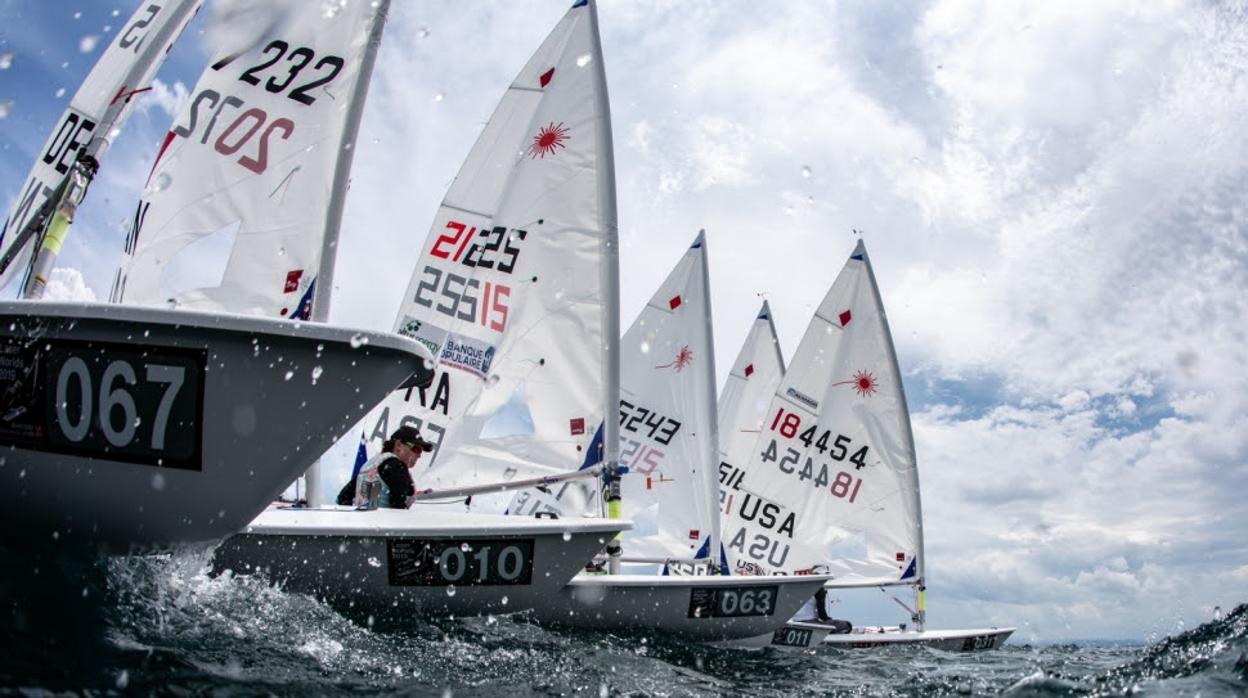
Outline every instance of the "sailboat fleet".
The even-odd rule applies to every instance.
[[[121,553],[224,538],[212,560],[216,574],[261,574],[370,622],[400,624],[414,613],[470,614],[527,611],[538,624],[652,632],[739,646],[855,646],[903,641],[966,650],[997,647],[1013,630],[926,631],[921,511],[913,439],[891,338],[865,247],[858,245],[815,314],[787,372],[765,303],[720,395],[716,397],[706,234],[700,233],[620,341],[617,225],[611,123],[596,8],[591,0],[577,0],[509,86],[438,208],[394,323],[392,334],[328,327],[337,241],[358,125],[389,2],[343,2],[332,14],[311,3],[286,3],[255,36],[214,56],[156,154],[107,304],[0,303],[0,443],[13,449],[0,479],[22,498],[2,515],[21,530],[86,539]],[[108,48],[49,139],[0,236],[0,281],[23,278],[24,296],[36,298],[111,138],[200,4],[199,0],[145,1]],[[374,448],[400,426],[416,426],[434,448],[415,472],[416,500],[408,509],[362,509],[321,504],[317,457],[358,423]],[[901,585],[916,589],[915,629],[834,634],[826,623],[792,617],[818,590]],[[309,474],[309,507],[265,506],[304,470]]]

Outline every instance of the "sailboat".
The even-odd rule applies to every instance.
[[[7,447],[0,472],[0,484],[15,500],[0,513],[7,537],[15,541],[57,541],[111,553],[127,553],[218,539],[242,527],[349,424],[393,386],[426,370],[427,351],[405,338],[263,318],[115,305],[13,301],[0,303],[0,445]],[[124,118],[126,104],[143,92],[172,39],[182,31],[199,2],[144,2],[103,55],[52,134],[5,225],[4,248],[9,281],[25,270],[36,288],[63,239],[95,167]],[[322,372],[336,378],[317,381]],[[38,248],[36,267],[29,264]]]
[[[77,210],[109,147],[125,125],[133,104],[144,96],[170,48],[199,9],[203,0],[159,0],[141,4],[101,55],[49,135],[0,232],[0,289],[23,276],[22,296],[39,298]]]
[[[821,644],[854,647],[904,643],[963,649],[985,649],[1001,645],[1014,628],[938,631],[925,630],[925,577],[919,483],[913,437],[898,365],[878,287],[861,239],[815,313],[773,398],[762,429],[746,462],[725,490],[725,541],[734,570],[742,574],[831,574],[827,589],[904,586],[914,589],[913,629],[878,633],[827,634]],[[828,626],[817,623],[791,623],[773,636],[773,644],[810,645]],[[778,526],[751,513],[759,505],[773,508]]]
[[[474,510],[498,491],[575,478],[596,478],[615,456],[593,429],[602,422],[611,435],[618,382],[614,358],[618,322],[617,235],[610,121],[595,6],[587,0],[577,0],[509,86],[440,206],[396,320],[395,329],[428,347],[436,358],[436,375],[431,386],[407,386],[393,393],[366,421],[369,436],[381,440],[402,424],[413,424],[436,445],[429,465],[413,472],[419,499],[473,497]],[[417,611],[468,614],[522,610],[553,594],[630,523],[624,520],[520,516],[467,512],[461,504],[417,503],[409,510],[270,509],[218,549],[214,567],[242,572],[261,569],[289,590],[312,593],[352,615],[401,621]]]
[[[823,583],[823,577],[733,577],[719,575],[721,559],[715,378],[706,237],[700,233],[621,339],[621,387],[619,409],[622,462],[628,467],[620,486],[620,507],[636,524],[635,534],[624,537],[623,562],[663,566],[663,573],[581,574],[560,593],[534,609],[533,615],[540,623],[604,630],[657,632],[699,641],[722,642],[776,631]]]

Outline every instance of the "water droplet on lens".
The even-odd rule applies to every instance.
[[[346,0],[323,0],[322,5],[322,16],[326,19],[332,19],[338,15],[344,7],[346,3]]]
[[[426,26],[421,26],[417,32],[418,38],[428,38],[431,33],[430,29]]]
[[[284,376],[284,380],[288,381],[293,378],[294,374],[294,370],[289,370],[285,372]]]
[[[443,92],[437,92],[433,98],[433,102],[439,102],[443,101],[445,96]]]
[[[95,49],[99,37],[95,35],[86,35],[81,38],[79,44],[79,50],[83,53],[90,53]]]
[[[317,366],[312,369],[311,374],[311,381],[313,385],[316,385],[318,379],[322,374],[324,369],[320,366]]]
[[[647,341],[643,340],[640,344],[639,349],[644,354],[648,354],[651,350],[651,344]]]
[[[812,176],[812,171],[810,167],[803,165],[800,171],[803,178],[808,178]]]
[[[4,100],[0,102],[0,119],[6,118],[10,114],[12,110],[13,102],[12,100]]]
[[[448,585],[446,589],[446,595],[449,597],[454,597],[456,594],[456,588],[452,585]]]
[[[502,605],[506,606],[509,602],[509,597],[507,596],[503,596],[500,600]]]
[[[584,67],[591,62],[592,58],[589,54],[583,54],[577,58],[576,63],[577,67]]]
[[[466,552],[470,552],[472,548],[470,544],[466,542],[464,542],[459,546],[461,551]]]
[[[565,531],[562,535],[562,539],[566,542],[570,541],[572,537],[572,535],[569,531]]]
[[[370,566],[375,568],[379,568],[382,566],[380,562],[377,557],[369,557],[367,561]]]
[[[158,192],[163,191],[169,187],[172,181],[172,177],[166,172],[160,172],[154,179],[149,189],[153,192]]]
[[[162,491],[165,486],[165,477],[160,473],[155,473],[151,479],[151,487],[156,491]]]
[[[367,336],[361,333],[357,333],[352,336],[350,340],[350,344],[352,348],[357,349],[367,344],[369,340]]]
[[[12,64],[15,54],[11,50],[0,55],[0,70],[5,70],[10,68]]]
[[[67,90],[63,87],[57,89],[55,93],[55,97],[59,98],[63,98]]]

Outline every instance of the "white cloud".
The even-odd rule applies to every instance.
[[[157,78],[152,81],[151,91],[136,100],[135,107],[136,112],[144,112],[154,108],[160,110],[164,115],[164,119],[171,122],[177,117],[189,97],[188,87],[181,81],[175,81],[171,86]]]
[[[48,301],[77,301],[92,302],[97,300],[95,292],[86,283],[83,275],[79,269],[61,267],[53,269],[50,275],[44,297]]]

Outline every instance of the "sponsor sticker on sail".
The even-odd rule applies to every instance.
[[[434,358],[440,355],[448,333],[446,330],[430,323],[419,320],[406,314],[396,330],[399,334],[409,337],[426,346]]]
[[[467,337],[452,334],[447,336],[446,342],[441,354],[440,363],[462,369],[479,377],[483,378],[489,373],[497,348],[490,344]]]

